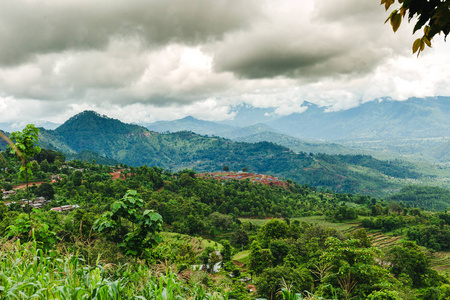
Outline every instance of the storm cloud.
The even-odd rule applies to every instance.
[[[124,38],[137,38],[148,47],[157,47],[172,43],[180,43],[193,45],[220,38],[228,31],[243,28],[258,14],[258,8],[255,1],[223,0],[210,1],[206,0],[172,0],[168,1],[156,0],[149,1],[143,0],[131,0],[127,1],[113,0],[67,0],[61,1],[45,0],[41,1],[27,0],[4,0],[1,5],[0,16],[0,39],[3,45],[0,49],[0,64],[5,65],[20,64],[41,54],[58,53],[66,51],[84,51],[105,49],[112,40]]]
[[[434,49],[427,49],[418,59],[410,54],[413,38],[410,24],[403,24],[397,33],[383,23],[387,16],[378,1],[344,0],[331,1],[327,0],[168,0],[64,0],[3,0],[0,7],[0,121],[7,121],[44,119],[59,122],[84,109],[92,109],[111,116],[134,122],[176,118],[191,115],[211,120],[233,118],[230,107],[244,102],[259,107],[274,107],[279,114],[305,110],[300,104],[305,100],[335,109],[345,109],[379,97],[390,97],[402,100],[408,97],[443,95],[450,93],[444,79],[449,77],[448,45],[436,40]]]

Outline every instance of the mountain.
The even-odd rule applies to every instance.
[[[324,142],[316,141],[310,141],[271,131],[264,131],[252,134],[235,138],[234,140],[242,142],[253,143],[257,142],[266,141],[281,145],[286,147],[298,153],[300,152],[313,153],[318,154],[316,153],[336,154],[361,154],[361,150],[358,150],[343,146],[339,144],[335,143]]]
[[[147,124],[141,124],[150,130],[161,133],[164,132],[192,131],[193,132],[204,135],[214,135],[221,136],[222,133],[232,131],[238,128],[237,127],[228,125],[220,124],[214,122],[202,120],[197,119],[191,116],[189,116],[182,119],[171,121],[158,121],[153,123]]]
[[[145,125],[145,127],[151,130],[162,133],[165,132],[191,131],[198,134],[218,136],[238,141],[251,143],[267,141],[284,146],[296,152],[303,152],[335,154],[359,154],[362,150],[356,150],[334,143],[330,143],[318,141],[307,141],[283,134],[279,133],[266,124],[260,123],[245,127],[241,127],[224,125],[209,121],[204,121],[191,117],[187,117],[182,119],[171,121],[160,121]]]
[[[273,108],[256,108],[245,104],[232,107],[231,112],[235,115],[233,120],[217,122],[200,121],[190,117],[172,122],[160,122],[149,128],[158,132],[188,130],[201,134],[216,135],[236,140],[249,142],[265,140],[281,144],[297,151],[310,151],[311,147],[319,149],[323,148],[325,153],[336,153],[345,154],[359,152],[370,153],[379,157],[395,157],[402,156],[407,159],[420,160],[426,160],[434,162],[446,162],[445,153],[447,148],[444,144],[450,141],[450,97],[414,98],[404,101],[396,101],[388,99],[381,99],[364,103],[356,107],[342,111],[329,111],[329,107],[322,107],[306,101],[301,105],[307,108],[303,113],[296,113],[286,116],[278,116]],[[304,148],[302,144],[306,139],[311,143],[318,141],[325,141],[335,143],[329,147],[317,142],[322,145],[310,145]],[[286,136],[296,137],[302,141],[294,141]],[[218,125],[231,126],[232,129],[224,127]],[[285,137],[276,136],[283,133]],[[342,144],[338,148],[337,143]]]
[[[445,142],[445,143],[429,149],[424,151],[424,154],[435,159],[440,162],[449,163],[450,161],[450,142]]]
[[[71,154],[67,155],[67,159],[70,160],[77,160],[90,162],[94,159],[96,164],[110,165],[119,165],[120,163],[119,161],[106,157],[101,156],[95,152],[88,150],[84,150],[76,154]]]
[[[440,211],[444,210],[448,210],[450,207],[450,190],[441,188],[440,187],[422,186],[409,185],[402,188],[399,192],[389,196],[389,200],[397,202],[401,202],[407,205],[414,207],[419,207],[423,209]]]
[[[258,123],[253,125],[244,127],[240,127],[230,131],[226,132],[223,133],[218,136],[220,136],[231,139],[236,140],[252,135],[253,135],[265,132],[269,133],[270,132],[276,133],[276,131],[267,125],[262,123]]]
[[[260,108],[256,107],[246,104],[241,104],[232,107],[230,113],[234,115],[233,119],[221,121],[217,123],[234,126],[245,127],[251,126],[260,123],[268,123],[275,120],[279,118],[279,116],[275,114],[275,108]]]
[[[385,140],[440,137],[447,136],[450,128],[450,97],[438,97],[434,98],[418,99],[414,98],[404,101],[383,100],[367,102],[357,107],[342,111],[326,112],[326,108],[305,102],[304,105],[309,108],[301,114],[295,113],[268,123],[273,128],[289,135],[302,138],[315,138],[333,141],[363,139],[370,140],[381,139]]]
[[[42,146],[59,150],[67,154],[75,154],[87,150],[98,153],[102,157],[107,157],[129,165],[137,166],[141,165],[156,166],[175,171],[186,168],[191,168],[197,171],[219,171],[225,164],[232,170],[240,170],[245,167],[251,172],[268,174],[295,180],[300,183],[331,189],[341,192],[363,193],[377,195],[383,195],[393,190],[398,190],[404,181],[422,177],[412,166],[399,161],[388,162],[377,160],[369,156],[313,155],[302,152],[296,153],[285,147],[267,142],[249,143],[232,141],[224,138],[203,136],[187,131],[164,134],[150,131],[143,127],[136,125],[126,124],[91,111],[86,111],[71,118],[55,130],[42,130],[40,134]]]

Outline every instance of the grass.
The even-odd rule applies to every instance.
[[[188,243],[191,244],[196,251],[202,251],[207,247],[212,247],[218,250],[222,250],[222,246],[221,244],[211,240],[206,239],[199,237],[194,237],[187,235],[178,233],[166,232],[162,232],[161,235],[163,238],[163,240],[168,242],[171,244],[184,244]]]
[[[241,252],[240,252],[234,255],[232,259],[237,261],[241,263],[243,263],[247,265],[250,263],[250,257],[249,259],[250,251],[251,250],[246,250]]]

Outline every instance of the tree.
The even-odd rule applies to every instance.
[[[26,185],[28,209],[28,215],[31,220],[31,209],[29,197],[29,188],[28,190],[29,181],[33,176],[31,158],[40,153],[41,149],[39,145],[38,140],[39,129],[32,124],[28,124],[22,131],[16,131],[11,133],[11,139],[14,143],[9,145],[10,150],[10,154],[15,155],[20,159],[22,164],[18,174],[20,179],[26,181]]]
[[[272,265],[273,257],[270,250],[268,249],[262,249],[260,245],[257,241],[253,241],[250,248],[250,257],[249,255],[250,261],[250,270],[256,274],[260,274],[261,273],[267,268],[271,267]]]
[[[122,199],[113,203],[112,211],[104,213],[102,217],[95,222],[94,229],[100,232],[106,233],[110,233],[116,230],[123,232],[130,231],[121,237],[122,241],[118,246],[126,255],[130,255],[136,258],[141,257],[149,249],[160,243],[162,239],[157,233],[161,230],[162,222],[162,217],[156,212],[152,210],[142,210],[144,203],[139,194],[134,190],[128,190]],[[127,222],[131,223],[131,232],[129,227],[123,230]]]
[[[247,233],[241,228],[239,228],[231,234],[230,239],[230,243],[235,247],[242,247],[246,246],[249,242],[249,238]]]
[[[443,33],[445,38],[450,32],[450,1],[446,0],[397,0],[400,5],[400,7],[392,11],[386,21],[387,23],[389,20],[394,32],[397,31],[400,26],[402,19],[407,16],[410,23],[413,18],[416,18],[417,20],[413,30],[413,33],[423,28],[424,33],[422,37],[415,40],[412,47],[413,53],[419,53],[424,50],[425,46],[431,47],[431,41],[435,35]],[[395,0],[381,0],[381,5],[384,4],[386,11],[397,1]]]
[[[369,294],[381,286],[385,286],[388,284],[389,274],[377,261],[377,257],[381,254],[381,251],[375,248],[364,248],[360,247],[360,241],[353,239],[342,241],[330,236],[326,241],[326,249],[322,254],[321,260],[326,264],[331,266],[331,274],[324,278],[323,283],[332,285],[340,292],[341,296],[339,299],[350,299],[352,294],[356,297]],[[331,292],[327,290],[328,296],[331,296]]]
[[[229,167],[226,165],[224,165],[222,169],[223,171],[228,172],[229,171]]]
[[[220,253],[222,257],[222,267],[225,263],[230,262],[231,262],[232,256],[232,250],[230,242],[227,240],[223,240],[222,242],[223,248]]]
[[[263,247],[267,247],[270,241],[272,241],[276,239],[280,239],[287,238],[289,227],[284,221],[277,219],[273,219],[268,222],[262,226],[258,233],[258,237],[261,241]]]
[[[429,268],[429,261],[426,255],[415,243],[410,241],[406,241],[400,246],[395,246],[389,251],[390,271],[393,274],[397,277],[401,275],[409,277],[412,283],[413,287],[418,287],[422,285],[427,272]]]
[[[38,196],[42,196],[43,197],[47,200],[52,200],[54,197],[54,191],[53,186],[49,183],[44,182],[37,188],[36,193]]]
[[[283,266],[274,267],[265,269],[257,281],[257,290],[259,295],[268,299],[277,299],[276,295],[278,291],[282,290],[282,282],[284,282],[291,286],[290,290],[293,294],[302,292],[306,290],[310,289],[313,284],[313,280],[309,270],[303,267],[297,268],[291,268]]]

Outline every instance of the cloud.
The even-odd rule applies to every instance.
[[[349,108],[380,97],[389,97],[400,100],[415,96],[450,95],[446,80],[449,76],[448,44],[438,41],[417,58],[411,54],[412,36],[412,25],[404,22],[396,34],[388,24],[382,24],[388,15],[377,2],[356,0],[245,0],[169,0],[95,0],[4,0],[1,5],[0,18],[0,120],[43,119],[60,122],[83,109],[90,109],[128,121],[171,119],[190,115],[209,120],[232,118],[230,107],[243,103],[265,108],[272,107],[277,115],[303,111],[302,102],[307,101],[336,110]]]
[[[0,16],[0,39],[2,43],[0,50],[0,65],[14,65],[23,63],[33,59],[38,55],[68,51],[86,51],[106,48],[112,40],[122,37],[137,37],[151,47],[156,47],[172,43],[178,43],[193,45],[220,38],[226,32],[246,27],[250,19],[258,16],[257,0],[242,1],[234,0],[229,1],[223,0],[193,0],[189,1],[179,0],[164,1],[158,0],[130,0],[126,1],[116,0],[66,0],[62,1],[44,0],[4,0],[1,5]]]
[[[156,51],[148,51],[138,40],[125,40],[112,43],[104,51],[67,52],[56,54],[41,55],[32,63],[24,64],[19,66],[0,69],[0,88],[5,95],[13,95],[18,98],[62,101],[67,100],[84,99],[99,103],[106,101],[128,104],[135,102],[150,103],[158,105],[189,102],[201,99],[211,93],[216,93],[227,88],[232,78],[231,74],[212,72],[211,58],[203,54],[199,49],[180,45],[171,45]]]
[[[371,72],[381,63],[395,51],[398,55],[405,51],[405,41],[400,35],[394,36],[389,27],[382,24],[385,18],[384,10],[376,2],[355,0],[335,1],[331,6],[329,1],[318,0],[314,1],[297,1],[295,5],[290,5],[288,9],[274,5],[266,9],[267,18],[254,22],[252,28],[246,31],[238,32],[230,32],[223,41],[218,41],[214,53],[216,70],[232,72],[243,78],[263,78],[280,76],[310,80],[318,80],[325,76],[335,76],[343,74],[358,74]],[[280,1],[288,6],[293,1]]]

